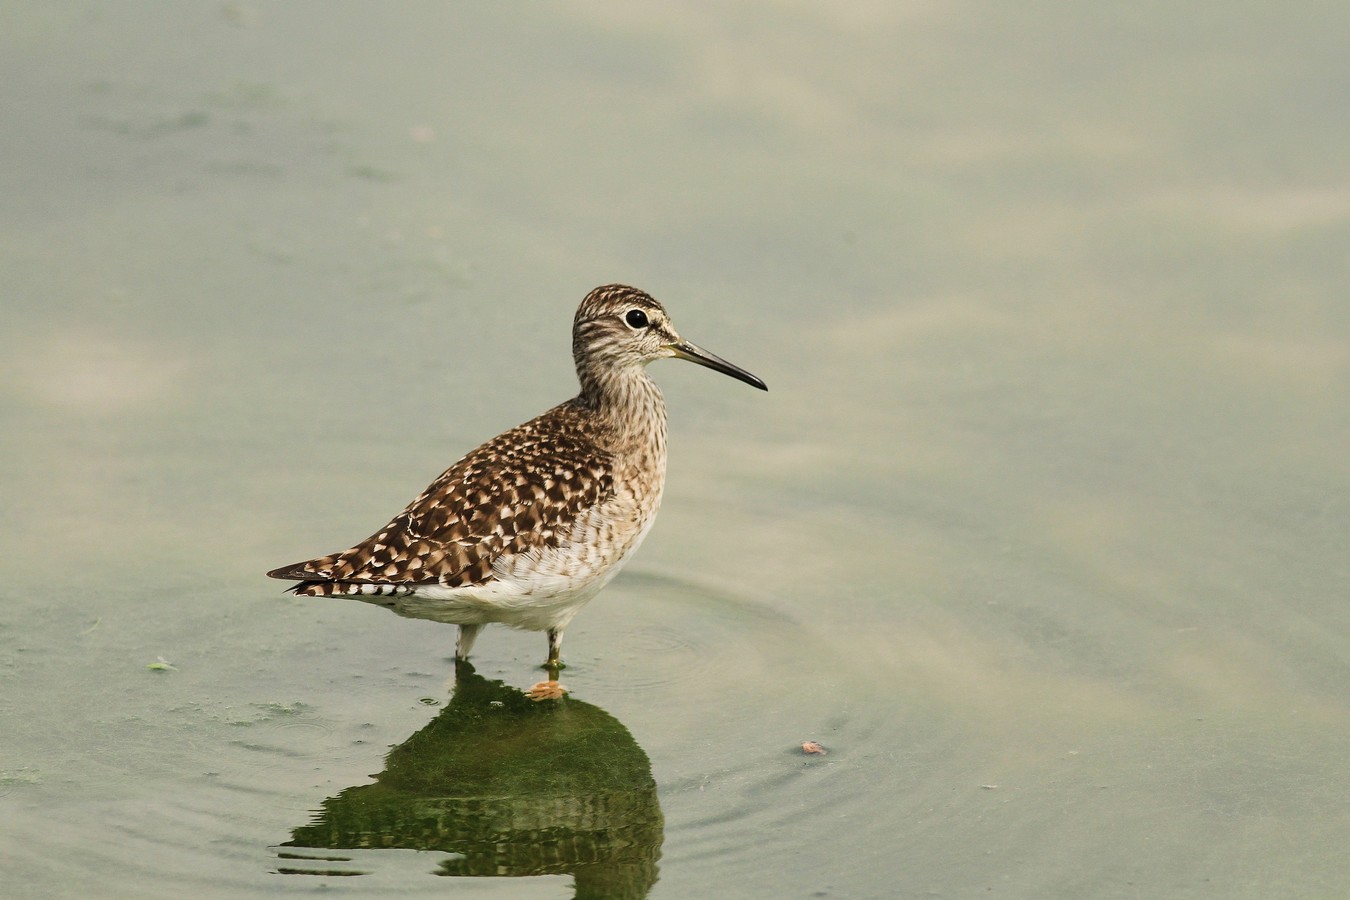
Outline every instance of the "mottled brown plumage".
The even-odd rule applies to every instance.
[[[614,497],[613,455],[604,449],[605,437],[574,399],[482,445],[449,468],[380,531],[348,550],[267,573],[273,577],[301,580],[294,593],[316,596],[349,593],[356,585],[405,586],[436,584],[449,588],[485,583],[493,578],[492,563],[504,554],[517,555],[544,548],[556,548],[581,512]]]
[[[666,453],[666,413],[661,393],[644,369],[652,360],[673,356],[694,361],[764,389],[764,382],[678,337],[663,307],[646,293],[620,284],[594,289],[579,306],[573,325],[573,349],[581,394],[482,445],[451,466],[381,530],[346,551],[272,570],[268,576],[300,582],[290,590],[306,596],[349,596],[385,605],[404,615],[459,624],[458,657],[466,656],[481,625],[493,622],[549,632],[550,664],[558,665],[562,631],[577,610],[609,580],[640,543],[654,519],[663,489]]]

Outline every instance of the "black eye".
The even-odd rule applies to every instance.
[[[650,324],[647,316],[643,310],[639,309],[631,309],[626,313],[625,318],[626,323],[631,327],[635,329],[644,328]]]

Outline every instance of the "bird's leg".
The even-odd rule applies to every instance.
[[[565,667],[561,660],[561,645],[563,637],[563,628],[550,628],[547,632],[549,648],[548,655],[544,668],[553,669],[560,669]]]
[[[458,661],[467,659],[474,643],[483,626],[479,624],[463,624],[459,626],[455,657]]]
[[[539,682],[532,686],[526,693],[530,699],[536,701],[561,699],[566,693],[566,688],[558,682],[558,674],[563,665],[560,658],[560,650],[563,633],[562,628],[553,628],[548,630],[549,652],[548,659],[543,667],[548,673],[548,680]]]

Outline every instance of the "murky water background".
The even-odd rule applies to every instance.
[[[0,15],[0,572],[0,874],[6,895],[171,897],[267,894],[571,896],[575,888],[628,896],[1268,897],[1341,895],[1350,887],[1350,469],[1350,177],[1346,11],[1323,4],[875,5],[825,12],[791,4],[661,5],[13,4]],[[629,281],[664,299],[685,335],[766,378],[768,395],[673,361],[654,369],[671,405],[671,469],[662,517],[632,566],[568,629],[565,715],[510,720],[512,692],[537,680],[543,636],[489,629],[451,701],[453,630],[357,604],[290,599],[262,571],[364,537],[464,450],[572,394],[568,325],[586,289]],[[513,836],[502,878],[470,877],[464,822]],[[471,783],[463,766],[595,739],[606,749],[540,753],[536,764]]]

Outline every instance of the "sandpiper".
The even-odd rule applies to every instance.
[[[645,371],[647,364],[669,356],[692,361],[767,391],[761,379],[680,337],[662,305],[647,293],[625,285],[605,285],[588,293],[574,317],[572,347],[581,392],[576,397],[483,444],[452,465],[382,529],[348,550],[269,571],[268,576],[300,582],[289,590],[301,596],[350,597],[385,606],[403,615],[459,625],[455,658],[466,659],[482,626],[491,623],[547,632],[549,680],[531,688],[537,698],[561,696],[557,678],[563,632],[576,613],[610,581],[638,547],[652,525],[661,499],[666,467],[666,409],[661,392]]]

